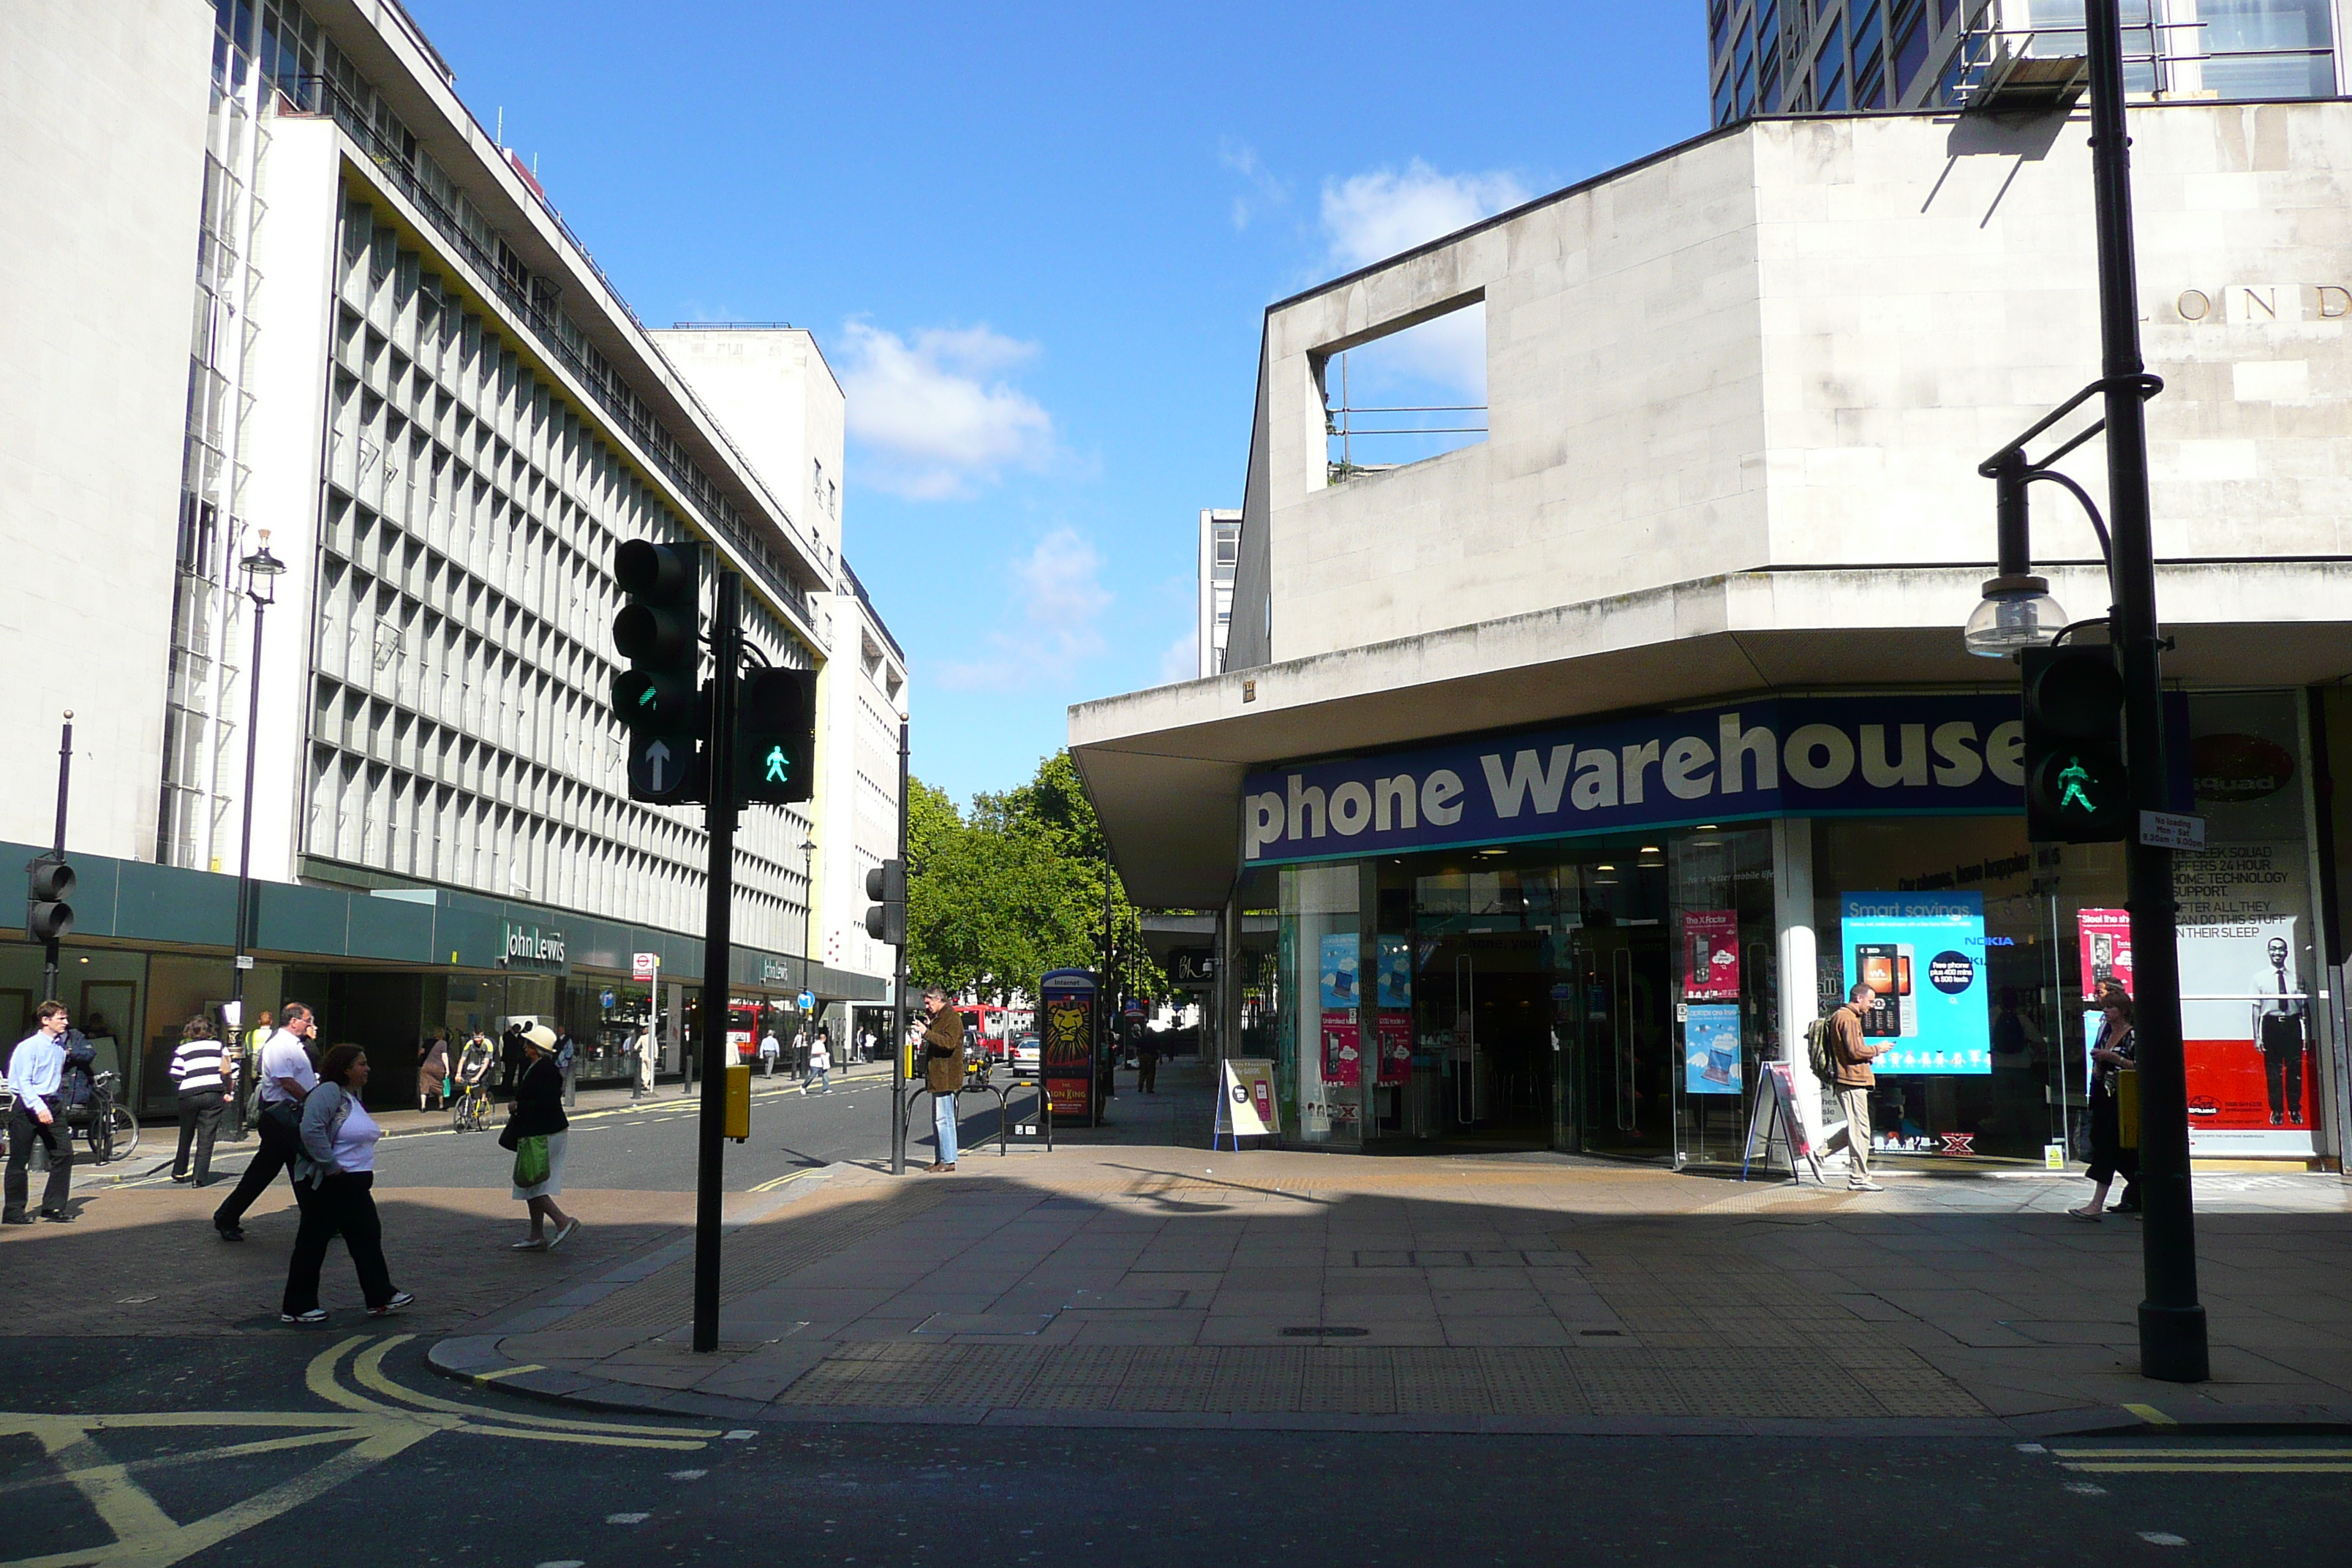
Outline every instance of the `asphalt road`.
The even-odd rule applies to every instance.
[[[2085,1564],[2339,1562],[2352,1517],[2352,1438],[2052,1439],[2040,1446],[1981,1440],[1525,1437],[832,1426],[734,1428],[576,1416],[438,1379],[422,1365],[423,1342],[329,1334],[202,1341],[0,1340],[0,1380],[37,1419],[0,1415],[0,1564],[78,1562],[224,1564],[607,1564],[789,1562],[833,1564],[1251,1564],[1343,1568],[1385,1563],[1760,1563],[1799,1568],[2080,1568]]]
[[[886,1159],[889,1151],[889,1079],[883,1075],[845,1079],[836,1073],[832,1092],[803,1096],[781,1075],[772,1080],[755,1075],[751,1139],[743,1144],[725,1143],[725,1189],[744,1192],[797,1171],[839,1162]],[[575,1110],[567,1147],[566,1187],[583,1190],[690,1191],[695,1188],[696,1126],[700,1101],[667,1082],[645,1100],[607,1108]],[[418,1130],[397,1129],[379,1143],[377,1186],[497,1187],[507,1185],[513,1156],[498,1145],[496,1128],[506,1117],[501,1104],[489,1131],[458,1135],[438,1120]],[[159,1123],[147,1127],[131,1167],[144,1173],[124,1180],[124,1186],[165,1183],[177,1134],[173,1127]],[[966,1094],[960,1099],[959,1140],[967,1146],[997,1131],[999,1116],[994,1095]],[[925,1164],[931,1159],[930,1100],[916,1100],[908,1159]],[[245,1164],[248,1144],[218,1146],[215,1174],[235,1174]],[[1015,1117],[1034,1112],[1034,1090],[1017,1091],[1009,1101]]]

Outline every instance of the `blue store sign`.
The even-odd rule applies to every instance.
[[[1244,789],[1242,839],[1245,862],[1277,865],[1400,851],[1784,816],[2021,813],[2022,740],[2017,696],[2011,694],[1769,699],[1729,707],[1565,728],[1249,774]]]

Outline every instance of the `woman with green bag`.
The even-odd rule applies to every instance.
[[[568,1120],[562,1108],[562,1077],[553,1055],[557,1037],[543,1024],[535,1024],[520,1036],[527,1059],[500,1144],[514,1152],[513,1197],[527,1204],[530,1225],[527,1238],[511,1246],[517,1251],[547,1251],[560,1247],[580,1228],[580,1222],[563,1212],[554,1200],[562,1190]]]

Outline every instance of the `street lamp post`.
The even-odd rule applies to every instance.
[[[2000,656],[2018,648],[2049,645],[2068,629],[2043,581],[2031,574],[2025,498],[2029,483],[2043,479],[2067,488],[2088,510],[2106,557],[2113,604],[2105,621],[2120,660],[2126,760],[2135,829],[2124,841],[2135,969],[2145,1298],[2137,1311],[2143,1376],[2192,1384],[2210,1376],[2206,1315],[2198,1297],[2172,851],[2147,841],[2148,817],[2170,811],[2150,512],[2144,404],[2162,384],[2146,371],[2139,339],[2120,20],[2116,0],[2087,0],[2085,11],[2103,359],[2101,378],[1989,459],[1979,470],[1999,485],[2000,562],[1965,636],[1971,651]],[[2104,428],[2112,531],[2081,486],[2049,466]],[[2104,400],[2104,418],[2036,463],[2027,462],[2023,446],[2095,395]]]
[[[257,750],[260,667],[266,611],[275,601],[275,582],[286,567],[267,547],[270,531],[261,530],[257,550],[238,562],[244,579],[243,592],[254,607],[252,654],[247,672],[248,700],[247,740],[240,837],[230,1009],[239,1039],[238,1064],[249,1072],[253,1064],[245,1060],[242,1041],[247,1032],[243,1005],[246,976],[253,963],[247,951],[250,936],[252,897],[250,865]],[[246,1097],[241,1083],[235,1095],[234,1136],[241,1139],[246,1131],[244,1110]]]

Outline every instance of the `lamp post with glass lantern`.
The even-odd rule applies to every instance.
[[[1999,559],[1963,636],[1969,651],[1996,658],[2053,644],[2071,630],[2042,578],[2032,574],[2025,495],[2032,481],[2059,483],[2080,500],[2099,535],[2113,598],[2106,622],[2121,675],[2123,728],[2134,830],[2123,836],[2133,947],[2146,1298],[2137,1309],[2142,1375],[2192,1384],[2210,1376],[2206,1316],[2198,1291],[2172,855],[2157,821],[2170,811],[2151,526],[2144,404],[2163,384],[2147,372],[2140,350],[2120,21],[2116,0],[2086,0],[2084,21],[2090,82],[2093,170],[2103,354],[2102,376],[1980,465],[1998,486]],[[2112,531],[2082,486],[2050,466],[2105,430]],[[2027,461],[2024,446],[2095,396],[2103,398],[2105,416],[2037,461]]]
[[[237,1058],[248,1074],[255,1064],[246,1059],[242,1042],[246,1034],[243,1004],[246,976],[253,963],[248,952],[252,895],[250,873],[251,843],[257,765],[260,661],[266,610],[275,602],[275,581],[287,568],[267,547],[270,531],[261,530],[257,550],[237,563],[244,578],[243,592],[254,608],[252,655],[247,672],[248,700],[247,740],[237,882],[230,1014],[238,1037]],[[234,1135],[241,1139],[246,1130],[244,1109],[247,1099],[242,1081],[235,1091]]]

